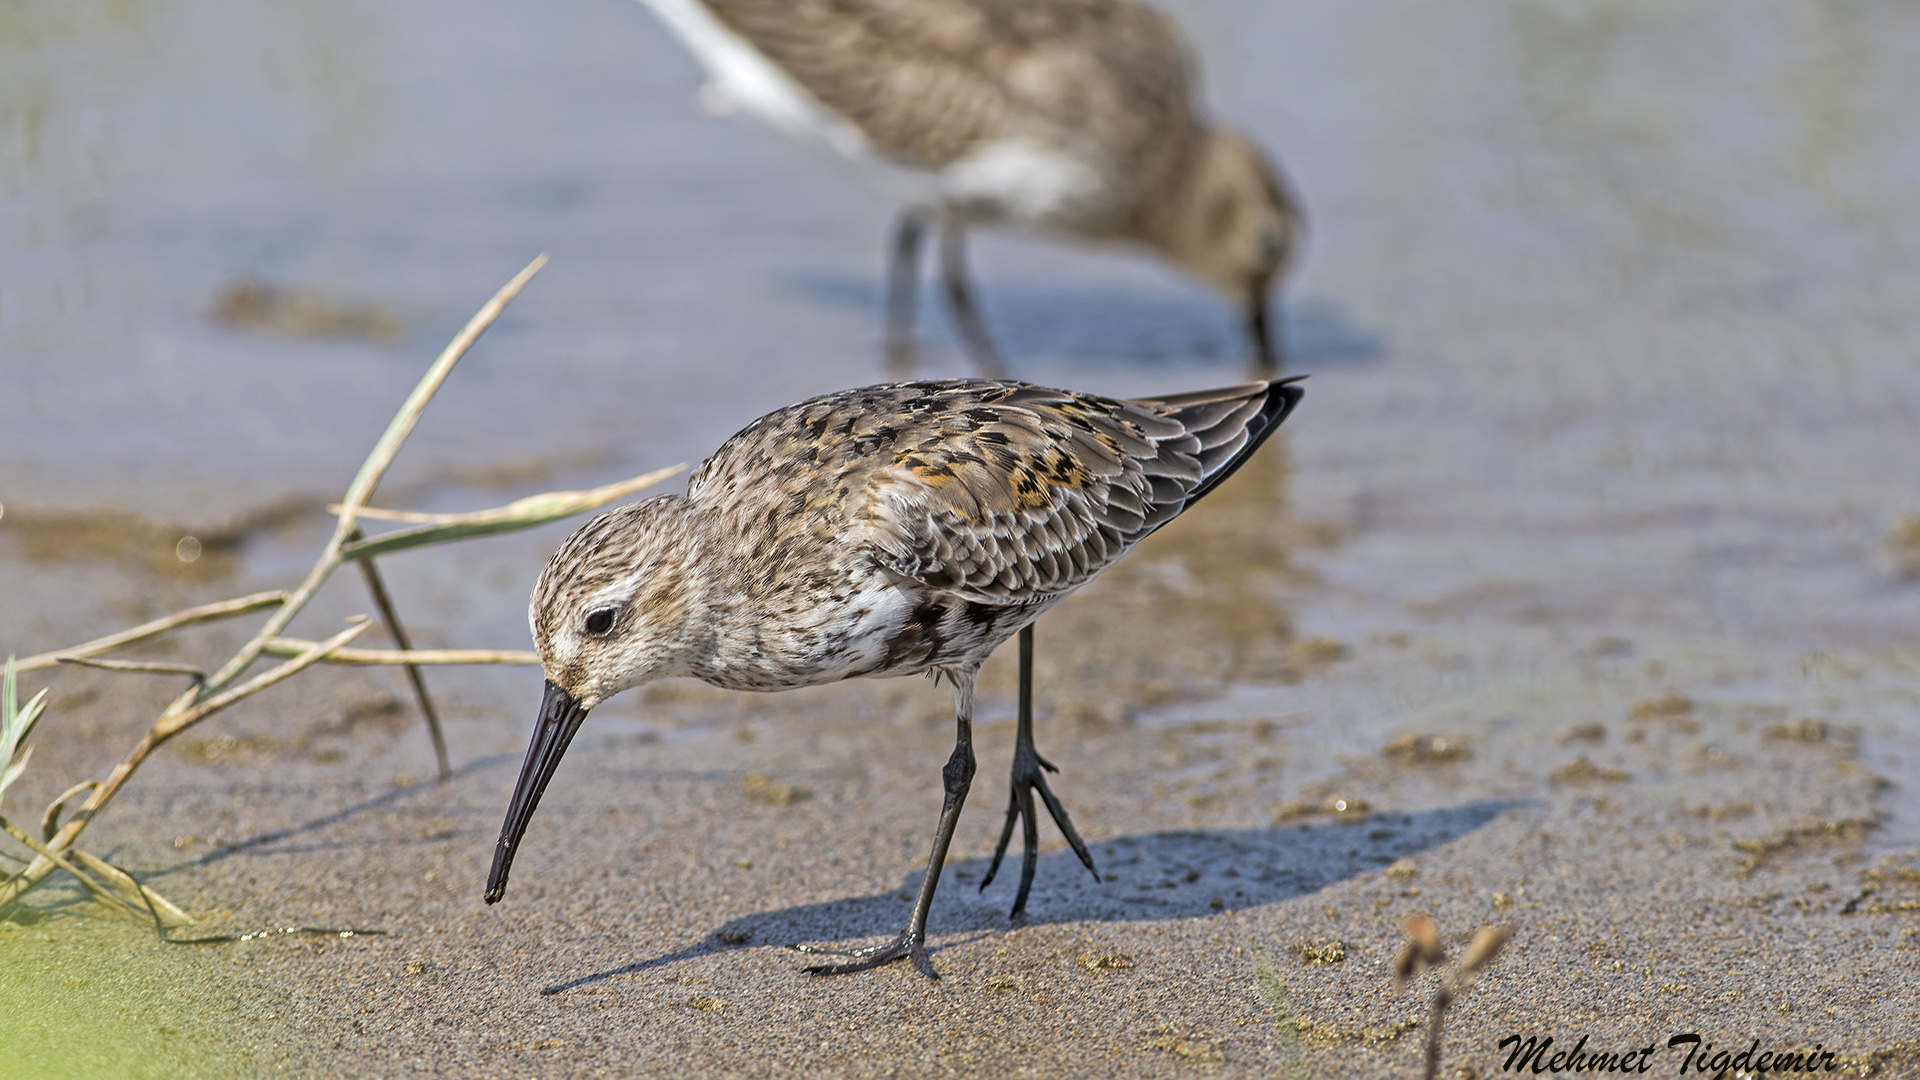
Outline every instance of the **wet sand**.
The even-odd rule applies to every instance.
[[[1433,974],[1396,993],[1388,974],[1405,914],[1431,912],[1456,951],[1481,923],[1512,926],[1512,944],[1447,1019],[1446,1066],[1499,1073],[1509,1034],[1651,1055],[1654,1076],[1681,1068],[1668,1037],[1696,1031],[1717,1050],[1832,1050],[1849,1075],[1920,1076],[1920,589],[1898,537],[1917,511],[1913,153],[1913,18],[1897,10],[1716,4],[1496,5],[1471,13],[1389,2],[1324,11],[1184,3],[1218,106],[1284,157],[1313,216],[1312,246],[1288,311],[1308,398],[1271,451],[1039,624],[1039,746],[1106,879],[1096,884],[1048,829],[1028,923],[1009,926],[1010,874],[977,891],[999,825],[1012,740],[1013,656],[995,657],[983,682],[980,770],[933,916],[937,984],[900,965],[853,978],[806,979],[795,943],[855,948],[895,933],[924,860],[952,730],[945,691],[911,679],[754,697],[666,683],[596,709],[536,815],[503,903],[478,898],[539,693],[531,672],[433,671],[457,774],[444,785],[397,673],[317,670],[187,734],[147,766],[85,838],[225,935],[297,924],[379,932],[174,947],[51,879],[0,933],[0,1003],[40,1056],[0,1049],[0,1075],[1417,1076]],[[39,165],[11,190],[6,228],[52,271],[0,270],[0,336],[20,377],[0,403],[0,647],[24,655],[299,578],[352,467],[447,332],[538,248],[556,260],[453,378],[377,502],[430,509],[472,508],[696,458],[766,407],[878,377],[876,290],[884,218],[839,172],[751,126],[698,115],[693,70],[640,11],[572,3],[545,13],[484,9],[455,64],[423,25],[356,7],[283,16],[321,42],[276,108],[320,118],[281,176],[212,158],[227,188],[113,179],[128,136],[84,132],[57,83]],[[1187,389],[1238,377],[1231,327],[1210,298],[1142,263],[999,239],[981,248],[987,312],[1023,377],[1123,394]],[[524,596],[561,527],[382,563],[421,644],[525,648]],[[176,688],[165,678],[59,671],[49,715],[3,812],[24,823],[67,784],[108,770]],[[216,3],[136,5],[60,46],[96,58],[143,39],[165,70]],[[232,74],[184,84],[124,130],[183,130]],[[102,192],[54,198],[60,156],[92,139],[110,150]],[[240,639],[216,626],[138,656],[218,663]],[[295,628],[316,637],[367,605],[347,576]],[[262,299],[220,314],[242,278],[312,300]],[[929,370],[964,370],[942,338]]]

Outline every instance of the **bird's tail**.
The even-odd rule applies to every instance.
[[[1283,379],[1136,401],[1182,424],[1200,443],[1199,455],[1203,479],[1183,500],[1182,511],[1206,495],[1240,468],[1284,421],[1305,394],[1299,383],[1306,376],[1294,376]]]

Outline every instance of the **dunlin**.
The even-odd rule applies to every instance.
[[[529,620],[547,678],[539,719],[496,846],[485,899],[501,899],[514,852],[556,767],[589,710],[621,691],[667,676],[691,676],[735,690],[773,691],[860,677],[931,673],[952,687],[957,743],[942,773],[945,796],[925,876],[901,936],[846,963],[809,967],[812,973],[855,972],[908,956],[925,975],[937,978],[924,949],[929,910],[975,766],[970,727],[977,670],[995,647],[1022,631],[1022,695],[1008,815],[993,862],[997,868],[1017,817],[1026,821],[1018,915],[1032,882],[1036,841],[1032,794],[1036,791],[1090,872],[1094,861],[1042,776],[1051,767],[1034,749],[1030,709],[1031,622],[1224,480],[1279,426],[1303,394],[1293,381],[1264,382],[1156,399],[1117,400],[997,379],[894,383],[822,396],[766,415],[728,440],[691,479],[686,496],[662,495],[598,516],[570,537],[549,562],[532,594]]]
[[[1139,0],[645,0],[711,73],[708,100],[752,112],[787,133],[875,167],[907,204],[897,224],[888,279],[888,352],[891,369],[903,377],[912,366],[912,324],[922,235],[937,227],[945,295],[962,338],[985,374],[999,376],[1002,366],[979,316],[965,270],[964,237],[970,226],[1001,224],[1087,241],[1142,244],[1221,291],[1244,319],[1256,361],[1267,376],[1279,371],[1281,334],[1268,305],[1268,291],[1285,271],[1301,231],[1300,213],[1279,173],[1248,138],[1214,126],[1201,112],[1190,50],[1170,18]]]

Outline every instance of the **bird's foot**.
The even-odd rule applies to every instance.
[[[1045,771],[1057,772],[1058,768],[1030,748],[1017,748],[1011,778],[1010,802],[996,848],[980,887],[982,891],[993,881],[1008,847],[1016,821],[1023,822],[1023,859],[1020,885],[1009,917],[1017,921],[1023,916],[1036,869],[1038,836],[1033,794],[1038,792],[1051,817],[1079,859],[1098,883],[1101,879],[1088,848],[1073,826],[1067,811],[1045,781]]]
[[[910,958],[918,970],[927,978],[937,980],[939,976],[930,963],[922,936],[904,932],[901,936],[885,944],[856,951],[850,954],[856,958],[846,963],[811,965],[802,969],[806,975],[838,975],[870,970],[902,958]],[[802,947],[802,951],[819,951]]]

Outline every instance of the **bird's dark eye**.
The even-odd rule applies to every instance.
[[[615,610],[610,608],[603,608],[592,612],[586,617],[584,625],[587,632],[596,635],[607,633],[611,628],[615,620]]]

